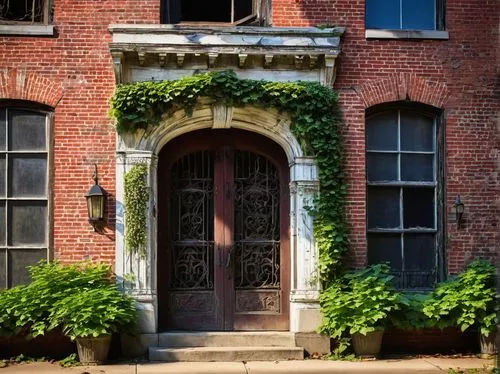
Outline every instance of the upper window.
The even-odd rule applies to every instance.
[[[29,278],[25,266],[36,264],[41,259],[47,259],[48,253],[48,123],[48,113],[17,107],[0,107],[0,289],[11,287],[28,282]]]
[[[367,209],[367,225],[368,259],[369,263],[389,262],[401,287],[414,289],[431,287],[437,281],[439,257],[438,233],[439,221],[438,217],[439,197],[437,147],[437,116],[412,109],[402,108],[375,113],[367,117],[366,124]]]
[[[213,23],[235,25],[253,23],[263,24],[270,18],[266,11],[269,7],[266,0],[214,0],[210,1],[188,0],[163,0],[163,18],[162,22],[171,24],[176,23]]]
[[[372,29],[410,30],[444,30],[444,23],[443,0],[366,0],[366,8],[365,12],[366,18],[366,29]]]
[[[5,24],[13,23],[32,24],[36,23],[41,24],[49,24],[49,0],[0,0],[0,23]]]

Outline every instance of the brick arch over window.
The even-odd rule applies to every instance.
[[[62,97],[62,89],[59,85],[48,79],[35,73],[19,69],[6,69],[0,71],[0,99],[9,99],[24,100],[41,103],[49,106],[55,108]]]
[[[357,92],[363,102],[365,109],[375,105],[389,102],[402,101],[411,101],[426,104],[438,108],[443,108],[448,96],[448,90],[445,83],[440,83],[423,79],[415,74],[409,73],[401,73],[374,80],[368,81],[359,87]]]

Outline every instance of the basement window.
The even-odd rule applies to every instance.
[[[210,1],[188,0],[164,0],[162,4],[163,8],[162,15],[162,23],[173,24],[179,23],[186,24],[201,24],[232,25],[251,24],[266,25],[270,19],[270,0],[214,0]]]

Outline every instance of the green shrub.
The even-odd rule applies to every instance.
[[[471,327],[477,327],[482,335],[487,336],[496,330],[498,305],[498,298],[495,288],[495,267],[490,263],[483,260],[475,260],[467,267],[466,271],[451,279],[438,285],[430,298],[425,303],[423,310],[426,315],[433,320],[438,327],[457,326],[463,331]]]
[[[412,293],[409,292],[405,293],[401,293],[399,300],[399,309],[390,315],[390,321],[391,326],[401,329],[420,329],[434,327],[434,322],[423,312],[423,308],[426,301],[431,297],[431,293]]]
[[[345,331],[351,334],[358,333],[365,335],[370,332],[384,328],[390,314],[399,308],[399,300],[400,294],[393,289],[392,282],[393,276],[389,275],[390,268],[384,264],[377,264],[364,269],[347,273],[338,279],[322,293],[320,300],[323,316],[323,320],[319,331],[333,337],[340,338]]]
[[[61,326],[63,327],[63,332],[72,339],[79,337],[95,337],[121,331],[134,332],[136,320],[136,311],[134,299],[121,293],[114,284],[92,289],[85,289],[75,290],[75,292],[56,302],[49,317],[51,324],[50,328]]]
[[[111,269],[109,265],[87,262],[64,265],[57,262],[46,262],[42,261],[35,266],[27,267],[32,280],[30,284],[7,289],[0,292],[0,332],[5,335],[13,335],[25,333],[34,337],[42,335],[51,328],[56,326],[50,322],[50,317],[56,304],[60,301],[71,295],[87,290],[99,288],[105,288],[115,284]]]

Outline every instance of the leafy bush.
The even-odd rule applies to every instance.
[[[495,267],[490,263],[483,260],[475,260],[467,267],[466,271],[453,278],[446,282],[441,283],[437,286],[430,299],[425,302],[423,312],[436,323],[438,327],[457,326],[463,331],[472,326],[477,327],[482,335],[487,336],[496,330],[498,305],[498,299],[495,288]]]
[[[431,293],[401,293],[399,300],[399,309],[390,315],[390,324],[395,327],[401,329],[420,329],[434,327],[434,323],[423,311],[423,307],[426,301],[431,297]]]
[[[392,282],[393,276],[389,275],[390,268],[384,264],[377,264],[364,269],[347,273],[338,279],[327,289],[323,293],[320,298],[323,316],[320,332],[325,333],[333,337],[340,338],[345,331],[351,334],[358,333],[365,335],[370,332],[384,328],[390,314],[399,308],[399,300],[400,294],[393,289]]]
[[[86,262],[67,265],[63,265],[57,262],[41,262],[35,266],[27,267],[32,279],[30,284],[0,291],[0,332],[5,335],[13,335],[25,333],[34,337],[42,335],[51,328],[57,327],[51,320],[51,316],[61,301],[72,295],[76,295],[89,290],[113,287],[115,282],[109,265]]]
[[[116,285],[106,285],[108,286],[91,289],[82,289],[75,292],[56,302],[49,317],[51,324],[50,328],[61,326],[63,327],[63,332],[72,339],[79,337],[97,337],[103,335],[108,335],[115,332],[124,331],[132,332],[135,330],[136,316],[136,311],[134,299],[123,294],[117,289]]]

